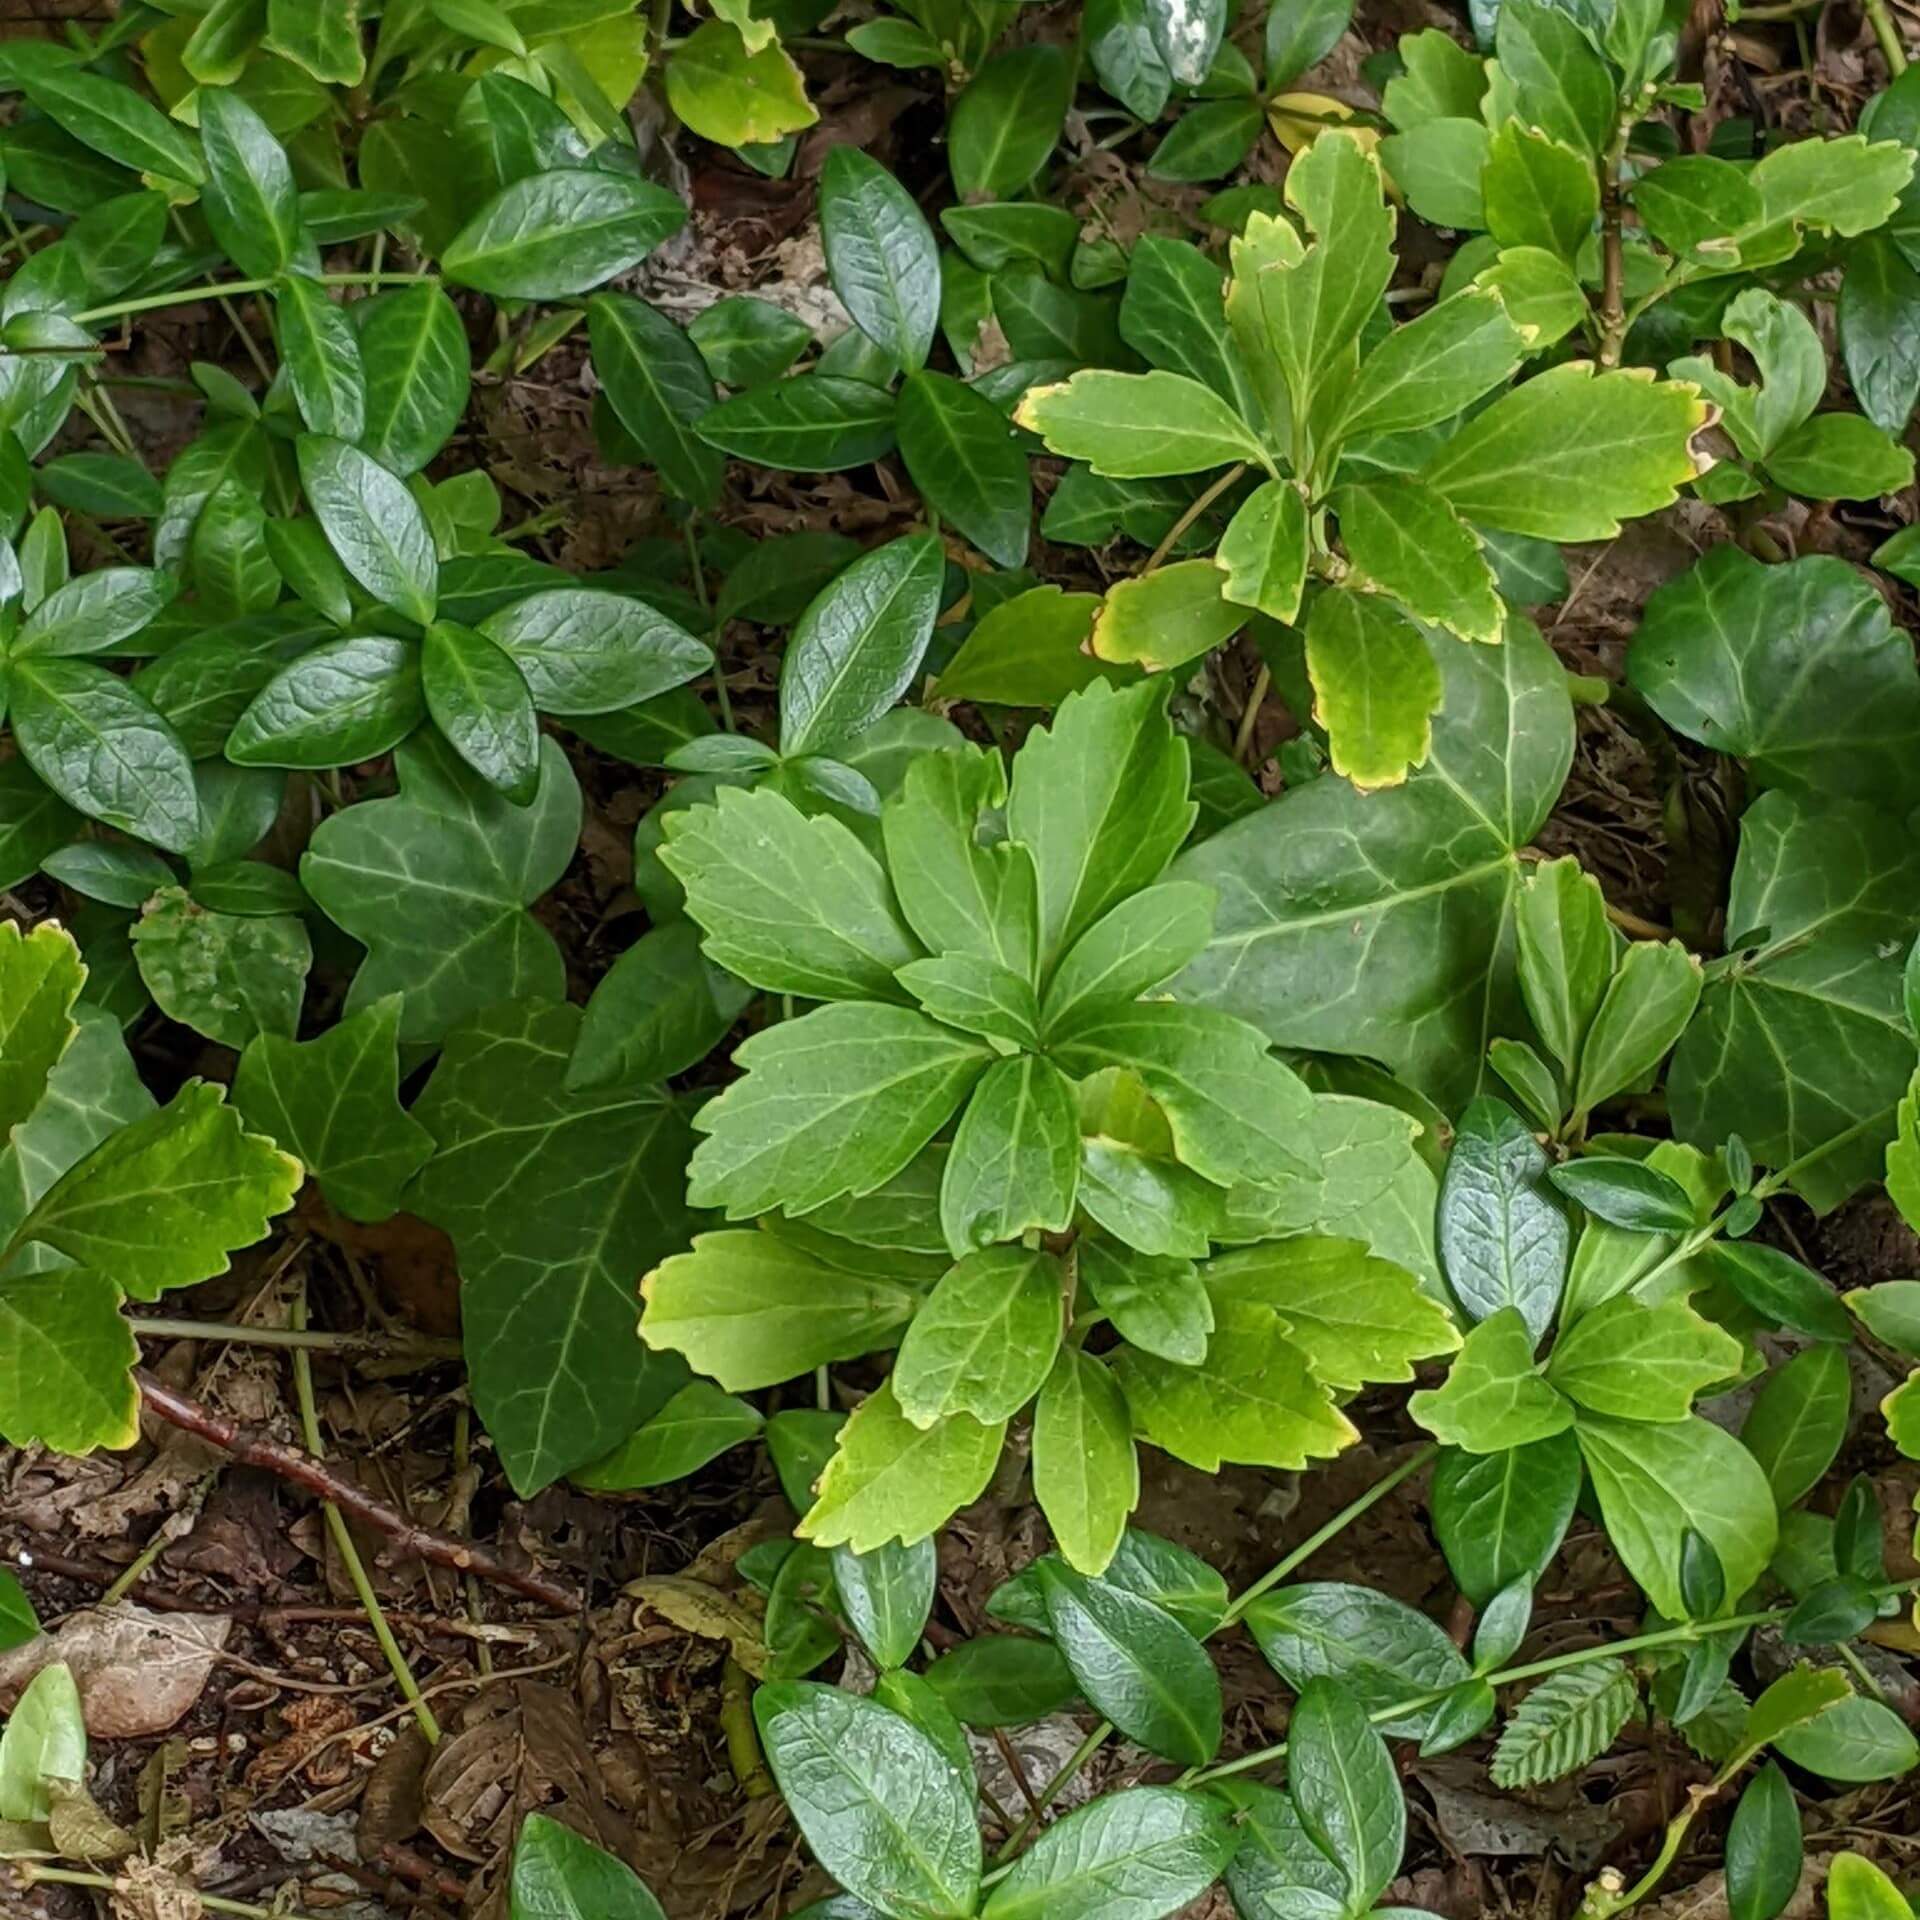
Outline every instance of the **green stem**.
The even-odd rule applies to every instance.
[[[301,1328],[257,1327],[180,1317],[136,1316],[130,1321],[136,1333],[157,1337],[219,1340],[235,1344],[341,1354],[417,1355],[423,1358],[459,1358],[463,1349],[458,1339],[416,1335],[397,1335],[380,1332],[337,1333]]]
[[[327,1525],[387,1663],[429,1746],[437,1746],[441,1737],[440,1728],[391,1629],[340,1509],[331,1499],[322,1503]],[[317,1460],[325,1459],[313,1386],[310,1354],[303,1348],[294,1349],[293,1368],[304,1441],[308,1452]],[[303,1292],[293,1305],[294,1331],[305,1331],[306,1304]]]
[[[1691,1643],[1709,1637],[1784,1621],[1792,1608],[1780,1607],[1704,1621],[1690,1622],[1510,1667],[1480,1676],[1491,1688],[1537,1678],[1604,1659]],[[1258,1768],[1285,1757],[1288,1743],[1282,1741],[1207,1769],[1189,1769],[1175,1784],[1184,1787],[1197,1787]],[[1454,1687],[1433,1688],[1379,1710],[1369,1717],[1376,1726],[1388,1724],[1443,1701]],[[1879,1595],[1910,1593],[1920,1588],[1920,1579],[1885,1584],[1873,1590]]]
[[[119,317],[179,305],[271,291],[277,282],[268,278],[250,278],[190,287],[163,294],[143,296],[84,311],[72,317],[77,325],[88,326]],[[317,283],[326,286],[359,286],[436,282],[439,276],[422,272],[356,272],[317,275]]]
[[[64,1885],[112,1892],[118,1884],[112,1877],[101,1874],[44,1866],[32,1861],[20,1861],[15,1866],[30,1887],[37,1883]],[[236,1916],[241,1920],[307,1920],[307,1916],[288,1910],[272,1909],[206,1894],[195,1894],[198,1905],[211,1913]]]
[[[1865,11],[1891,75],[1896,78],[1906,70],[1909,62],[1886,0],[1863,0]]]

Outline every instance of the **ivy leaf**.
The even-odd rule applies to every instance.
[[[121,1290],[108,1274],[64,1266],[55,1271],[0,1278],[0,1349],[8,1358],[0,1370],[0,1436],[13,1446],[41,1445],[78,1456],[103,1445],[117,1449],[133,1446],[139,1438],[139,1395],[130,1373],[140,1357],[135,1336],[120,1310]]]
[[[1301,1234],[1215,1257],[1201,1271],[1213,1303],[1259,1302],[1283,1318],[1290,1340],[1304,1353],[1317,1380],[1348,1392],[1373,1383],[1413,1379],[1413,1361],[1455,1351],[1461,1342],[1446,1309],[1422,1293],[1413,1275],[1388,1261],[1373,1257],[1360,1241]]]
[[[1017,1246],[989,1246],[964,1256],[937,1284],[903,1338],[890,1383],[900,1409],[914,1426],[924,1430],[950,1414],[965,1413],[984,1425],[1003,1424],[1032,1398],[1052,1367],[1062,1327],[1062,1275],[1054,1257]]]
[[[469,347],[458,310],[440,286],[421,284],[383,291],[350,307],[366,379],[365,422],[359,445],[389,470],[405,478],[423,469],[452,433],[465,410],[471,382]]]
[[[301,865],[301,884],[329,918],[369,949],[347,998],[349,1014],[396,990],[404,996],[399,1038],[405,1043],[438,1040],[470,1013],[517,996],[559,997],[565,985],[561,956],[547,932],[525,909],[561,877],[577,842],[580,800],[566,757],[551,738],[542,742],[542,779],[530,805],[518,808],[468,769],[448,745],[429,733],[405,742],[395,758],[401,793],[393,799],[365,802],[335,814],[316,829]]]
[[[130,1296],[145,1302],[228,1271],[230,1253],[264,1238],[273,1217],[290,1207],[301,1178],[300,1164],[260,1135],[248,1133],[218,1087],[191,1079],[166,1106],[112,1133],[44,1190],[7,1245],[9,1254],[35,1241],[111,1278]]]
[[[648,304],[626,293],[599,293],[587,303],[593,365],[617,418],[674,492],[697,507],[717,505],[726,463],[723,453],[696,433],[696,423],[718,401],[713,381],[696,346],[679,326]]]
[[[905,1008],[868,1003],[828,1005],[756,1034],[735,1051],[744,1075],[701,1109],[695,1124],[705,1135],[689,1168],[692,1204],[724,1207],[730,1218],[748,1218],[780,1205],[799,1215],[842,1195],[872,1192],[900,1171],[950,1117],[993,1057],[986,1045]]]
[[[1128,1402],[1105,1363],[1076,1347],[1062,1346],[1038,1399],[1034,1412],[1033,1471],[1035,1495],[1067,1564],[1083,1574],[1106,1572],[1139,1497],[1139,1474]]]
[[[39,1104],[58,1065],[79,1031],[71,1013],[87,976],[73,937],[55,922],[42,922],[26,932],[16,921],[0,922],[0,1146],[10,1142],[15,1128],[27,1120]]]
[[[891,1343],[922,1303],[896,1262],[893,1272],[824,1236],[806,1242],[766,1231],[742,1230],[699,1234],[688,1252],[671,1254],[644,1279],[641,1336],[654,1349],[677,1352],[732,1392],[774,1385],[819,1366],[857,1357]]]
[[[1058,1562],[1042,1561],[1042,1588],[1051,1634],[1086,1698],[1125,1735],[1161,1756],[1192,1766],[1204,1766],[1218,1749],[1222,1730],[1222,1704],[1219,1678],[1201,1643],[1160,1606],[1113,1583],[1080,1575]]]
[[[804,611],[788,642],[780,673],[780,748],[786,757],[832,751],[856,737],[896,703],[916,675],[938,612],[944,574],[943,554],[937,537],[929,534],[900,538],[870,552],[837,575]]]
[[[1638,1690],[1632,1671],[1623,1661],[1607,1658],[1550,1675],[1531,1691],[1504,1728],[1492,1758],[1491,1771],[1495,1784],[1508,1789],[1536,1786],[1579,1771],[1610,1748],[1637,1704]]]
[[[1910,838],[1884,814],[1836,801],[1816,806],[1788,793],[1769,793],[1744,814],[1728,909],[1729,927],[1765,935],[1708,982],[1667,1073],[1676,1134],[1683,1140],[1712,1147],[1737,1130],[1764,1165],[1795,1166],[1795,1189],[1823,1212],[1881,1171],[1881,1154],[1911,1070],[1913,1043],[1901,1001],[1900,958],[1912,941],[1920,879]],[[1779,1074],[1779,1060],[1793,1063],[1791,1080]]]
[[[1583,1410],[1576,1430],[1612,1546],[1655,1608],[1671,1619],[1687,1617],[1678,1577],[1683,1536],[1689,1527],[1707,1539],[1719,1558],[1728,1593],[1744,1593],[1772,1556],[1778,1529],[1772,1493],[1758,1463],[1733,1436],[1696,1415],[1671,1423],[1624,1420]]]
[[[402,1190],[433,1152],[433,1137],[401,1106],[398,1097],[401,996],[390,993],[306,1042],[262,1031],[244,1049],[233,1080],[231,1100],[246,1122],[295,1153],[332,1205],[352,1219],[369,1223],[384,1221],[399,1209]]]
[[[897,1539],[909,1544],[930,1535],[983,1492],[1000,1457],[1004,1424],[984,1425],[964,1414],[950,1414],[923,1430],[908,1421],[887,1384],[859,1404],[840,1432],[838,1447],[820,1479],[818,1497],[795,1531],[822,1547],[847,1546],[864,1553]]]
[[[1493,570],[1483,552],[1482,540],[1437,493],[1417,482],[1398,477],[1387,477],[1342,487],[1331,497],[1343,543],[1361,578],[1390,595],[1418,620],[1438,625],[1468,641],[1494,642],[1500,638],[1504,613]],[[1408,675],[1416,688],[1438,693],[1438,673],[1428,673],[1424,648]],[[1331,592],[1320,599],[1339,601]]]
[[[1707,423],[1710,410],[1696,388],[1683,381],[1657,382],[1634,370],[1597,373],[1589,362],[1570,362],[1534,376],[1485,408],[1447,442],[1416,476],[1472,523],[1561,542],[1613,538],[1623,519],[1643,517],[1673,503],[1680,486],[1703,470],[1691,440]]]
[[[1567,1431],[1573,1426],[1573,1407],[1543,1376],[1533,1356],[1538,1341],[1516,1307],[1506,1305],[1471,1329],[1441,1388],[1414,1393],[1408,1405],[1411,1416],[1443,1443],[1476,1455],[1504,1455]]]
[[[421,509],[401,480],[367,454],[341,440],[308,433],[295,442],[302,487],[336,554],[353,578],[381,603],[423,627],[434,619],[438,570],[433,540]]]
[[[1050,727],[1031,732],[1015,759],[1007,811],[1007,835],[1030,850],[1039,876],[1042,968],[1048,968],[1109,906],[1155,881],[1191,830],[1196,811],[1188,796],[1188,754],[1166,715],[1166,687],[1148,681],[1121,691],[1096,682],[1063,702]]]
[[[763,1748],[783,1796],[822,1866],[856,1899],[911,1920],[960,1920],[975,1910],[982,1866],[973,1782],[908,1720],[876,1702],[816,1683],[775,1681],[756,1690],[753,1709]]]
[[[408,1191],[408,1209],[452,1236],[461,1274],[463,1338],[477,1405],[517,1491],[525,1496],[607,1452],[661,1406],[687,1377],[679,1365],[657,1359],[635,1338],[632,1276],[685,1244],[693,1224],[680,1196],[691,1135],[680,1107],[658,1088],[570,1094],[564,1080],[578,1032],[580,1010],[562,1003],[520,1001],[500,1006],[454,1031],[412,1116],[434,1138],[434,1154]]]
[[[1215,1304],[1215,1327],[1203,1362],[1184,1366],[1126,1346],[1110,1359],[1142,1438],[1199,1470],[1217,1473],[1223,1461],[1298,1470],[1314,1459],[1329,1458],[1354,1441],[1356,1431],[1333,1405],[1329,1391],[1313,1377],[1304,1354],[1289,1338],[1285,1322],[1268,1307],[1232,1302]]]
[[[1001,411],[967,385],[946,375],[922,370],[910,373],[901,390],[897,412],[898,443],[910,477],[928,503],[1000,567],[1018,567],[1025,561],[1031,529],[1032,497],[1026,457]]]
[[[211,1040],[239,1049],[261,1033],[291,1036],[297,1024],[313,954],[305,923],[291,914],[231,914],[206,910],[182,888],[168,885],[153,896],[130,931],[141,978],[162,1012]]]
[[[940,268],[934,236],[914,199],[887,169],[857,146],[838,144],[830,150],[820,174],[817,203],[830,282],[856,325],[910,375],[923,367],[938,323],[940,302]]]
[[[1074,1089],[1056,1065],[1037,1054],[1027,1053],[990,1065],[971,1093],[955,1134],[941,1189],[942,1227],[955,1258],[1000,1241],[1021,1239],[1028,1231],[1063,1232],[1071,1225],[1080,1164],[1080,1133]]]
[[[1206,1796],[1165,1787],[1136,1787],[1105,1795],[1049,1826],[1018,1859],[982,1909],[982,1920],[1158,1920],[1202,1895],[1213,1883],[1234,1851],[1237,1837],[1224,1808]]]
[[[920,957],[919,945],[902,923],[884,870],[848,828],[829,815],[803,815],[783,796],[764,786],[755,790],[721,789],[712,806],[690,807],[667,816],[661,861],[686,889],[688,914],[706,931],[706,951],[715,962],[754,986],[819,999],[900,999],[895,971]]]
[[[1210,884],[1220,894],[1210,946],[1175,984],[1180,995],[1250,1017],[1277,1045],[1362,1054],[1385,1063],[1410,1084],[1454,1109],[1475,1091],[1488,1038],[1526,1031],[1505,931],[1520,878],[1517,854],[1547,817],[1571,761],[1571,711],[1560,666],[1530,624],[1515,618],[1498,649],[1439,644],[1443,697],[1428,763],[1398,787],[1363,796],[1340,781],[1315,781],[1222,830],[1178,862],[1171,877]]]
[[[1620,1294],[1584,1316],[1559,1336],[1547,1367],[1547,1380],[1584,1410],[1628,1420],[1678,1421],[1687,1417],[1698,1394],[1717,1381],[1728,1381],[1741,1370],[1742,1350],[1739,1341],[1695,1312],[1682,1298],[1647,1305],[1631,1294]]]
[[[1404,784],[1410,768],[1425,764],[1431,750],[1433,717],[1443,699],[1441,673],[1420,630],[1377,596],[1336,587],[1315,596],[1306,625],[1306,664],[1314,695],[1314,718],[1326,731],[1333,768],[1363,793]]]
[[[652,182],[625,173],[598,169],[556,169],[516,180],[483,204],[441,251],[441,267],[448,279],[503,299],[548,300],[583,293],[625,272],[685,225],[686,209],[676,196]],[[675,57],[673,68],[698,61],[697,53],[689,60],[690,40]],[[697,31],[711,34],[715,22]]]

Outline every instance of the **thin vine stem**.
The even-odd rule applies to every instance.
[[[46,1866],[29,1860],[15,1863],[16,1870],[29,1888],[37,1884],[62,1885],[111,1892],[119,1885],[113,1877],[98,1873]],[[200,1907],[213,1914],[237,1916],[241,1920],[308,1920],[307,1916],[292,1911],[266,1907],[197,1892],[194,1897]]]
[[[89,326],[120,317],[209,300],[218,300],[271,291],[277,283],[273,278],[246,278],[183,288],[161,294],[142,296],[83,311],[73,316],[76,325]],[[377,286],[437,282],[439,275],[423,272],[346,272],[311,276],[322,286]]]
[[[1909,61],[1886,0],[1863,0],[1864,9],[1889,70],[1890,76],[1897,79],[1907,68]]]
[[[326,1523],[378,1643],[429,1747],[438,1746],[442,1731],[396,1639],[353,1540],[351,1531],[338,1505],[329,1499],[322,1504]],[[303,1348],[294,1349],[293,1368],[303,1435],[308,1450],[317,1460],[324,1457],[309,1352]],[[306,1307],[304,1293],[293,1304],[294,1331],[305,1331]]]

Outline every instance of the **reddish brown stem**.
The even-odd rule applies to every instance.
[[[460,1572],[469,1572],[563,1612],[578,1612],[582,1596],[536,1573],[511,1566],[480,1545],[419,1524],[335,1473],[320,1461],[244,1426],[173,1390],[144,1370],[136,1370],[136,1379],[147,1406],[167,1422],[210,1443],[243,1463],[272,1473],[335,1503],[343,1512],[391,1538],[401,1551]]]

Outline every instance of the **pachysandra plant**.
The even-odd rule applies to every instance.
[[[661,858],[681,884],[711,960],[763,991],[826,1003],[766,1028],[736,1050],[744,1074],[699,1113],[689,1199],[759,1225],[704,1234],[648,1276],[642,1334],[738,1393],[898,1343],[891,1377],[849,1420],[804,1529],[820,1545],[918,1541],[985,1488],[1009,1423],[1033,1401],[1035,1489],[1072,1564],[1092,1573],[1106,1566],[1138,1494],[1133,1433],[1209,1470],[1226,1458],[1297,1467],[1353,1440],[1336,1399],[1454,1345],[1452,1324],[1412,1275],[1353,1239],[1266,1239],[1266,1229],[1312,1226],[1326,1189],[1313,1096],[1250,1025],[1158,993],[1207,944],[1213,902],[1208,888],[1161,877],[1193,826],[1186,748],[1166,719],[1164,682],[1078,692],[1011,760],[975,747],[925,755],[881,810],[878,854],[830,814],[807,816],[767,786],[671,816]],[[1109,1321],[1125,1345],[1090,1352],[1086,1335]]]
[[[1016,414],[1057,453],[1088,461],[1095,473],[1128,480],[1227,469],[1223,488],[1252,467],[1269,476],[1240,502],[1212,558],[1175,562],[1110,589],[1093,628],[1092,649],[1105,659],[1173,669],[1231,637],[1253,611],[1288,625],[1304,616],[1306,663],[1335,768],[1363,787],[1395,783],[1426,759],[1442,689],[1419,622],[1472,642],[1498,643],[1508,617],[1479,528],[1557,542],[1612,537],[1623,520],[1660,509],[1706,464],[1693,442],[1711,415],[1696,386],[1570,360],[1538,373],[1470,413],[1574,324],[1565,312],[1495,273],[1401,327],[1383,320],[1397,226],[1375,154],[1338,128],[1317,140],[1289,169],[1286,192],[1309,237],[1284,217],[1255,213],[1234,240],[1222,310],[1171,332],[1156,372],[1087,372],[1025,396]]]

